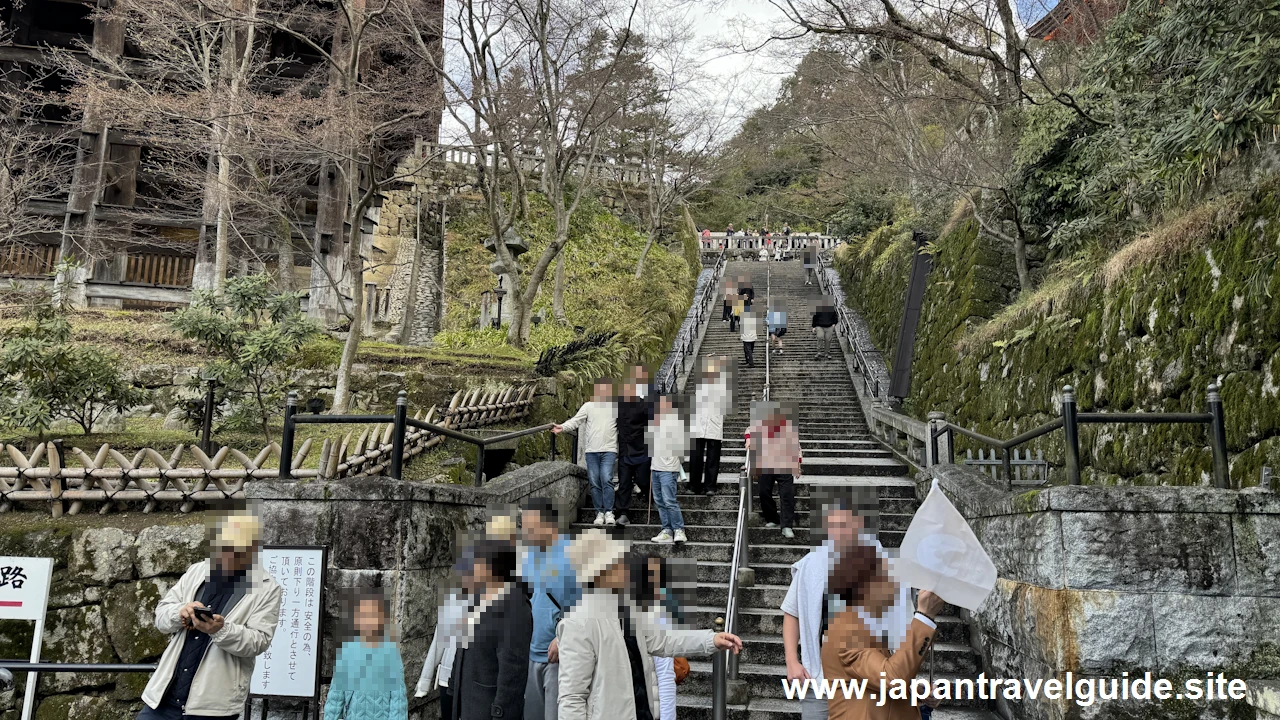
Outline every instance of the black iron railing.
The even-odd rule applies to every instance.
[[[931,421],[928,441],[932,447],[932,456],[945,463],[954,463],[954,448],[952,432],[1000,450],[1002,457],[1002,475],[1011,486],[1013,477],[1010,450],[1059,429],[1063,431],[1066,449],[1065,468],[1070,485],[1081,485],[1081,463],[1079,447],[1079,425],[1085,424],[1206,424],[1212,455],[1214,487],[1230,489],[1229,464],[1226,442],[1224,409],[1218,386],[1211,383],[1207,389],[1207,410],[1203,413],[1172,413],[1154,412],[1146,413],[1078,412],[1074,388],[1069,385],[1064,387],[1059,417],[1010,439],[999,440],[941,419]]]
[[[828,276],[829,262],[826,253],[818,252],[817,257],[818,264],[815,270],[821,291],[833,298],[838,318],[836,329],[837,335],[844,338],[850,351],[855,371],[861,375],[865,383],[865,393],[875,400],[888,401],[887,392],[888,388],[881,382],[881,373],[887,373],[887,367],[879,350],[864,348],[865,343],[858,337],[857,326],[845,301],[845,296],[842,288]]]
[[[481,486],[485,479],[484,470],[486,447],[551,430],[555,424],[547,424],[488,437],[477,437],[454,429],[408,417],[407,392],[399,391],[394,413],[390,415],[297,415],[297,393],[290,391],[286,401],[284,425],[280,449],[281,462],[279,479],[290,479],[292,475],[291,461],[297,424],[347,424],[390,423],[392,445],[387,470],[389,476],[397,480],[401,479],[405,457],[405,437],[410,427],[477,446],[477,458],[475,474],[475,486]],[[555,460],[558,453],[554,434],[550,442],[549,460]]]
[[[680,376],[688,366],[689,360],[695,356],[699,345],[701,332],[711,313],[710,305],[712,300],[718,293],[719,279],[726,263],[725,251],[722,251],[710,270],[700,276],[701,282],[696,290],[687,316],[672,344],[672,348],[655,377],[655,386],[659,393],[675,392]]]

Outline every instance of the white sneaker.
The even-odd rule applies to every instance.
[[[663,529],[658,535],[653,537],[650,541],[659,544],[672,544],[674,541],[672,534],[667,529]],[[680,531],[676,531],[681,535],[684,534]]]
[[[674,533],[674,543],[683,543],[687,541],[687,539],[684,529],[677,529]]]
[[[605,524],[605,514],[601,512],[598,512],[593,523],[596,526],[601,526]]]
[[[774,522],[766,522],[765,524],[765,528],[771,529],[775,529],[779,527],[778,523]]]
[[[795,537],[794,532],[792,528],[787,527],[782,529],[782,535],[786,538],[791,539]]]
[[[611,526],[616,524],[614,515],[611,511],[604,514],[603,524]]]

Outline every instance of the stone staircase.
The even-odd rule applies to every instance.
[[[918,504],[907,468],[870,436],[842,359],[814,360],[818,343],[810,330],[811,308],[819,293],[817,286],[805,286],[803,266],[797,261],[776,263],[730,262],[725,277],[749,275],[756,290],[755,310],[764,313],[767,294],[766,269],[772,272],[772,297],[786,301],[789,330],[783,339],[784,354],[771,357],[771,400],[797,403],[804,461],[802,482],[797,484],[795,539],[786,539],[779,529],[764,528],[757,508],[749,523],[750,565],[755,571],[755,587],[742,588],[738,631],[745,643],[739,662],[739,677],[749,682],[748,704],[729,707],[729,720],[779,720],[799,716],[799,702],[786,700],[780,680],[785,677],[781,606],[790,581],[790,565],[809,551],[809,488],[815,484],[859,485],[877,488],[880,508],[879,539],[885,548],[897,548]],[[711,628],[726,608],[738,499],[738,477],[745,459],[743,434],[747,426],[751,401],[761,397],[765,380],[764,337],[755,345],[756,368],[747,368],[742,362],[742,342],[719,317],[718,305],[698,355],[722,354],[739,359],[735,412],[726,419],[718,494],[711,497],[690,494],[681,486],[678,495],[690,541],[681,545],[655,545],[648,540],[660,531],[656,512],[633,506],[630,526],[623,531],[638,550],[649,554],[697,561],[697,605],[685,608],[686,620],[692,627]],[[933,678],[976,677],[981,661],[967,644],[967,627],[952,609],[940,618],[934,653]],[[690,676],[678,689],[679,720],[711,720],[711,660],[692,659]],[[939,720],[995,720],[995,716],[976,703],[943,705],[933,716]],[[585,529],[594,515],[584,508],[573,530]]]

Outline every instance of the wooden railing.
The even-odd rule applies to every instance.
[[[177,511],[190,512],[199,504],[244,498],[244,486],[251,480],[278,480],[281,446],[272,441],[253,456],[225,445],[209,456],[194,444],[180,444],[167,453],[149,447],[136,451],[131,458],[105,443],[92,455],[77,447],[69,451],[76,464],[68,463],[63,441],[39,442],[29,455],[14,445],[2,446],[12,465],[0,467],[0,513],[22,504],[47,503],[54,517],[80,513],[86,503],[96,503],[99,514],[139,503],[144,514],[157,510],[161,503],[176,504]],[[306,462],[316,445],[314,437],[304,440],[290,461],[292,479],[334,479],[381,473],[392,463],[392,423],[381,423],[351,430],[339,438],[324,438],[320,444],[318,463],[309,467]],[[434,406],[414,418],[456,431],[514,421],[526,416],[533,401],[534,385],[491,391],[457,391],[447,406]],[[407,460],[445,441],[445,435],[413,428],[404,438],[402,460]]]

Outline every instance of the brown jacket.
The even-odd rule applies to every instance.
[[[936,631],[914,617],[908,628],[906,637],[896,652],[890,654],[885,643],[872,636],[854,608],[847,608],[831,619],[821,654],[824,677],[827,681],[846,679],[867,680],[866,692],[861,700],[854,697],[846,700],[839,691],[829,701],[829,720],[920,720],[920,711],[907,700],[891,699],[878,708],[881,678],[888,684],[898,678],[909,683],[917,674]]]

